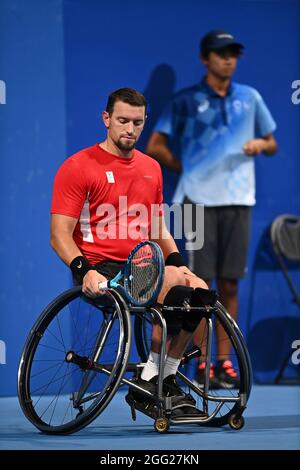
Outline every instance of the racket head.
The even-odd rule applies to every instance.
[[[131,304],[138,306],[146,306],[155,303],[162,286],[164,278],[164,258],[160,247],[157,243],[150,241],[144,241],[140,243],[132,250],[124,267],[124,277],[123,288],[125,289],[126,295]]]

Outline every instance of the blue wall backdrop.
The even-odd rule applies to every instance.
[[[0,104],[1,210],[2,215],[1,260],[1,295],[0,338],[6,345],[6,364],[0,364],[0,395],[16,394],[17,366],[25,336],[42,308],[57,294],[69,286],[70,280],[68,271],[49,248],[49,212],[53,175],[66,156],[103,138],[105,134],[101,118],[108,94],[114,89],[125,86],[134,87],[145,93],[150,105],[149,119],[139,146],[142,150],[162,109],[174,91],[198,81],[204,71],[198,59],[198,40],[207,30],[220,28],[231,31],[247,46],[235,78],[258,89],[264,97],[278,124],[277,137],[280,149],[274,158],[257,157],[257,204],[253,212],[252,236],[248,262],[249,274],[240,284],[240,324],[247,337],[257,381],[272,381],[293,339],[300,339],[300,317],[281,274],[271,260],[265,232],[274,217],[282,213],[300,213],[300,168],[299,149],[300,105],[293,105],[291,99],[293,81],[300,78],[300,1],[205,0],[201,1],[147,0],[143,2],[136,0],[104,2],[100,0],[0,0],[0,79],[6,83],[6,104]],[[177,177],[164,171],[166,201],[170,201]],[[294,269],[293,274],[300,290],[300,269]],[[289,374],[297,372],[290,367]]]

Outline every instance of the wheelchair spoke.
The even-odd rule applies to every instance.
[[[71,432],[94,418],[107,405],[117,388],[112,386],[121,380],[120,372],[125,370],[130,349],[127,348],[129,316],[121,305],[111,300],[106,310],[83,297],[80,289],[74,288],[61,295],[46,308],[30,335],[23,352],[18,390],[20,400],[23,410],[30,420],[40,429],[50,433],[57,433]],[[109,365],[104,374],[101,369],[101,364]],[[93,369],[93,364],[98,367]]]
[[[56,367],[58,362],[60,363],[63,361],[54,360],[56,361],[52,360],[51,362],[55,362],[56,364],[53,365],[34,374],[32,374],[32,378],[35,378],[43,374],[48,372],[52,369]],[[40,360],[39,362],[45,362],[41,360]],[[49,361],[50,360],[46,361],[49,362]],[[32,361],[35,362],[37,361]]]
[[[248,374],[242,347],[240,343],[240,336],[234,332],[234,322],[232,322],[226,311],[220,308],[216,308],[210,313],[212,321],[213,333],[210,344],[208,329],[208,319],[201,320],[197,346],[201,349],[201,356],[196,360],[192,359],[191,363],[198,372],[198,361],[208,366],[207,371],[208,375],[212,374],[209,380],[206,379],[200,383],[195,380],[192,387],[184,379],[185,368],[187,367],[187,372],[190,376],[190,369],[189,364],[183,367],[178,375],[181,388],[185,393],[190,394],[196,399],[197,405],[202,411],[207,409],[208,415],[212,417],[212,421],[222,425],[227,423],[228,418],[235,409],[239,409],[244,401],[245,391],[248,395]],[[147,356],[150,348],[152,333],[152,322],[145,314],[142,319],[138,318],[135,323],[135,332],[137,336],[137,348],[143,362],[147,360]],[[220,367],[220,362],[226,353],[226,360],[231,361],[238,377],[240,377],[240,385],[236,385],[228,383],[228,386],[219,379],[219,370],[216,366]],[[210,364],[211,363],[214,367],[210,373]],[[241,363],[241,355],[244,357]]]

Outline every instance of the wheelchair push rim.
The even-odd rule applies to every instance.
[[[131,329],[129,311],[121,296],[112,289],[106,294],[105,299],[97,302],[87,298],[81,293],[81,287],[75,287],[61,294],[45,308],[28,335],[21,357],[18,375],[18,394],[21,407],[26,417],[41,431],[50,434],[65,434],[77,431],[90,423],[104,410],[115,394],[127,366],[131,344]],[[73,352],[77,358],[75,362],[67,360]]]

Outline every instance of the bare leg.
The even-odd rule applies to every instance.
[[[193,334],[184,330],[181,330],[178,335],[174,336],[171,340],[169,344],[168,352],[168,356],[173,357],[171,358],[181,359],[190,341]]]
[[[231,316],[236,320],[238,312],[238,281],[234,280],[218,279],[218,286],[220,301],[224,306]],[[230,349],[231,345],[227,335],[225,333],[223,327],[222,329],[218,323],[216,329],[218,349],[218,360],[224,360],[230,357]],[[228,340],[224,340],[225,337]]]
[[[201,348],[201,357],[199,357],[199,362],[205,359],[206,355],[206,341],[202,340],[207,337],[205,331],[206,327],[206,323],[205,321],[201,321],[199,325],[195,331],[193,337],[193,343],[199,347]],[[212,281],[210,280],[206,280],[206,284],[210,289]]]
[[[198,287],[207,288],[207,284],[199,278],[191,274],[183,272],[183,269],[167,265],[165,273],[165,280],[162,289],[158,298],[158,302],[162,304],[167,293],[172,287],[182,285],[195,288]],[[167,342],[167,355],[169,358],[178,360],[181,359],[193,335],[194,334],[181,329],[179,334],[174,337],[168,337]],[[161,327],[157,322],[153,322],[151,346],[151,351],[154,353],[159,354],[161,349]],[[153,364],[151,359],[149,358],[147,363],[142,373],[142,377],[143,379],[153,374]],[[151,366],[151,373],[148,373],[150,369]]]
[[[238,284],[238,280],[230,280],[218,279],[218,288],[220,299],[220,301],[228,311],[232,317],[236,320],[238,311],[238,295],[237,297],[238,290],[237,288]],[[218,351],[217,356],[218,360],[223,360],[228,358],[230,354],[230,342],[228,336],[220,326],[218,322],[216,326],[217,342]],[[201,347],[202,353],[202,361],[206,354],[205,345],[203,342],[205,327],[205,322],[202,321],[196,331],[193,337],[193,343]],[[211,285],[211,281],[206,281],[209,286]]]
[[[162,330],[160,324],[157,323],[157,321],[153,321],[152,335],[151,342],[151,351],[158,353],[160,353],[161,345]],[[167,343],[166,348],[167,352],[168,352],[172,338],[173,337],[169,336],[167,338]]]

